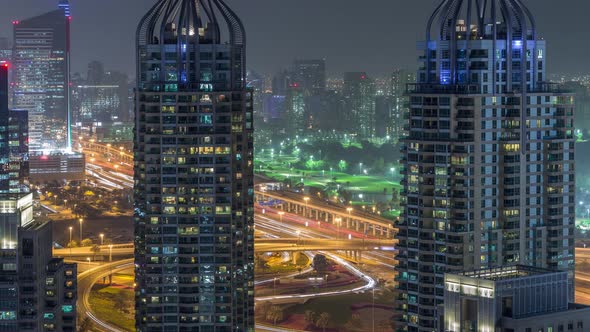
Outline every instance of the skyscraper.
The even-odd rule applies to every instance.
[[[246,89],[245,72],[245,32],[239,17],[221,0],[159,0],[142,19],[137,30],[137,73],[135,152],[135,192],[136,326],[138,331],[254,331],[253,221],[253,167],[252,94]]]
[[[58,9],[38,16],[18,21],[13,21],[14,32],[13,61],[14,65],[13,82],[13,105],[15,109],[21,109],[29,112],[30,150],[34,152],[46,149],[63,149],[71,147],[70,118],[70,23],[71,19],[68,0],[60,0]]]
[[[12,59],[12,48],[11,43],[9,39],[5,37],[0,37],[0,61],[11,61]]]
[[[574,159],[573,96],[562,91],[560,86],[546,83],[546,42],[538,37],[533,16],[520,0],[467,1],[445,0],[435,10],[426,28],[426,41],[419,43],[421,67],[418,72],[418,83],[408,87],[410,100],[409,131],[403,150],[403,193],[405,206],[398,224],[399,256],[400,321],[410,331],[444,331],[441,318],[444,289],[444,274],[517,264],[568,271],[570,282],[569,297],[573,303],[574,231]]]
[[[294,83],[301,87],[305,91],[306,95],[322,95],[326,89],[326,62],[323,58],[317,60],[313,59],[311,60],[295,60],[293,64],[292,73],[292,83]]]
[[[406,134],[404,128],[406,124],[406,118],[409,112],[408,106],[409,102],[406,93],[406,88],[407,84],[416,82],[416,74],[405,70],[395,70],[391,77],[389,91],[389,95],[392,99],[392,106],[390,120],[388,126],[390,129],[390,134],[394,139],[398,140]]]
[[[33,195],[28,188],[27,112],[8,110],[8,72],[10,65],[3,62],[0,66],[0,134],[0,159],[2,166],[0,173],[0,236],[0,295],[0,331],[53,331],[74,332],[76,327],[76,264],[67,264],[61,259],[52,257],[52,229],[49,221],[33,219]]]
[[[29,193],[28,182],[28,119],[26,111],[14,110],[9,110],[8,106],[9,90],[8,78],[11,65],[7,62],[0,62],[0,133],[0,162],[3,166],[0,169],[0,194],[5,193]]]
[[[374,81],[363,72],[350,72],[344,74],[344,82],[343,95],[345,107],[345,115],[349,128],[354,131],[362,138],[372,138],[375,134],[375,98],[376,94]]]

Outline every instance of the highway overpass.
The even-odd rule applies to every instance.
[[[284,191],[266,191],[258,189],[255,192],[256,202],[263,207],[266,206],[272,206],[285,212],[296,214],[304,217],[337,225],[343,228],[378,237],[389,239],[393,238],[397,230],[393,226],[393,221],[380,216],[355,209],[351,207],[346,207],[308,197],[299,193]]]
[[[393,251],[396,242],[391,240],[367,239],[346,239],[334,240],[320,239],[298,238],[282,238],[278,239],[272,238],[256,238],[254,247],[256,252],[290,252],[313,251]],[[134,253],[134,248],[131,242],[126,244],[114,245],[112,248],[108,246],[100,246],[100,251],[96,253],[92,251],[92,247],[87,247],[59,249],[53,249],[53,255],[59,257],[86,257],[91,258],[95,255],[100,256],[110,256],[114,257],[127,256],[132,256]]]

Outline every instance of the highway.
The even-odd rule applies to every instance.
[[[258,214],[255,217],[256,231],[264,231],[279,237],[289,237],[299,233],[301,238],[311,238],[325,241],[339,237],[342,237],[341,233],[325,224],[318,225],[314,222],[308,221],[297,216],[289,214],[282,215],[282,221],[277,221],[268,214],[264,215]],[[394,269],[397,263],[395,259],[393,245],[379,248],[384,252],[376,251],[370,251],[363,253],[363,259],[369,262],[382,267]],[[371,239],[369,236],[367,239]]]
[[[391,241],[372,239],[330,240],[328,239],[315,239],[307,236],[296,238],[276,238],[272,239],[266,238],[257,238],[255,242],[255,252],[291,252],[295,251],[299,252],[304,251],[342,251],[346,250],[355,251],[367,251],[390,250],[395,242]],[[96,254],[92,251],[92,247],[78,247],[80,248],[53,249],[53,255],[60,257],[90,257]],[[118,246],[111,249],[107,246],[102,246],[100,251],[96,255],[112,255],[113,257],[134,255],[133,243]]]
[[[101,265],[81,273],[78,276],[78,299],[77,303],[78,307],[78,314],[81,319],[87,316],[98,326],[106,331],[113,332],[125,332],[104,322],[95,317],[89,303],[89,297],[92,287],[98,280],[107,275],[125,270],[133,266],[133,259],[128,259],[107,264]]]
[[[320,252],[348,270],[353,274],[362,279],[367,283],[365,285],[351,289],[333,291],[321,292],[310,294],[273,295],[275,296],[256,297],[254,301],[260,302],[269,301],[287,303],[304,299],[323,297],[328,297],[363,292],[371,289],[375,287],[376,283],[374,279],[364,273],[353,265],[338,256],[331,253],[324,252]],[[269,234],[270,237],[278,238],[276,235]]]

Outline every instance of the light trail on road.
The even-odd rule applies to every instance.
[[[347,290],[336,291],[320,292],[312,294],[277,295],[273,296],[257,297],[254,300],[260,302],[264,301],[298,299],[302,299],[320,297],[327,297],[363,292],[371,289],[376,286],[375,280],[361,271],[351,264],[334,254],[325,252],[320,252],[348,270],[353,274],[366,281],[366,285]],[[289,235],[297,234],[299,236],[303,235],[302,232],[295,231]],[[271,237],[280,238],[278,235],[269,234]],[[283,233],[288,233],[287,231],[283,229]]]
[[[297,231],[300,231],[299,236],[307,238],[326,239],[333,239],[334,237],[320,232],[314,228],[310,227],[303,227],[292,225],[286,222],[280,222],[259,214],[255,216],[256,220],[256,230],[264,229],[276,234],[290,234],[288,235],[298,234]],[[394,269],[396,261],[393,254],[388,255],[380,252],[369,251],[362,254],[364,258],[375,261],[378,265]],[[289,233],[286,232],[288,229]]]
[[[110,332],[123,332],[125,331],[112,326],[96,317],[93,312],[89,302],[90,293],[96,281],[105,276],[133,266],[133,259],[132,259],[122,261],[104,264],[83,272],[78,275],[78,311],[90,318],[95,323]]]

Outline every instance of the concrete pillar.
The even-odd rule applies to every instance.
[[[300,256],[300,252],[294,251],[296,252],[292,252],[292,263],[293,265],[297,265],[298,260]]]
[[[377,230],[376,228],[377,226],[373,224],[372,226],[373,232],[373,236],[377,236]]]

